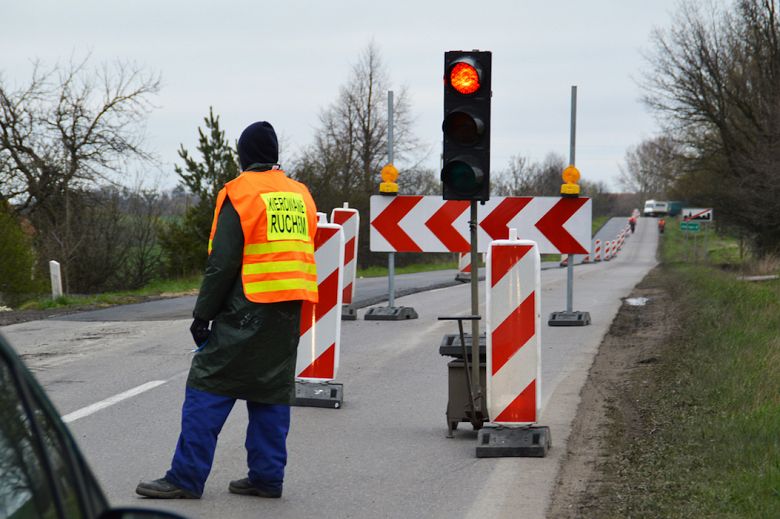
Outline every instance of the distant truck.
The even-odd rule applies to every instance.
[[[652,217],[661,216],[675,216],[681,213],[682,207],[682,202],[674,201],[667,201],[647,200],[644,206],[643,215]]]

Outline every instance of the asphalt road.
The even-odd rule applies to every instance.
[[[196,296],[185,296],[136,304],[124,305],[55,317],[60,320],[89,322],[130,321],[164,321],[191,318]],[[443,270],[399,275],[395,276],[396,298],[422,291],[463,284],[455,279],[457,270]],[[388,281],[386,277],[356,279],[355,308],[361,308],[386,302],[388,298]]]
[[[542,424],[551,427],[553,446],[547,458],[476,459],[474,432],[462,425],[454,439],[446,439],[447,359],[437,355],[442,335],[455,332],[454,324],[438,321],[436,316],[470,313],[467,284],[417,293],[399,299],[398,304],[415,308],[421,318],[402,322],[345,321],[342,326],[341,366],[336,380],[344,384],[343,409],[294,408],[284,497],[276,501],[229,495],[226,483],[245,474],[244,434],[246,414],[238,405],[222,432],[213,469],[202,501],[151,502],[134,497],[133,490],[139,479],[161,477],[167,468],[176,442],[185,379],[191,356],[187,317],[180,313],[166,320],[99,321],[47,320],[12,325],[2,329],[46,388],[59,410],[73,419],[69,424],[113,504],[162,506],[195,517],[339,517],[543,517],[579,400],[579,393],[600,342],[624,298],[656,263],[657,234],[653,220],[640,219],[636,235],[629,237],[621,254],[611,261],[574,267],[574,310],[589,310],[593,321],[589,327],[542,327]],[[542,322],[551,312],[565,309],[566,269],[546,269],[542,274]],[[140,393],[84,416],[70,414],[136,387]]]

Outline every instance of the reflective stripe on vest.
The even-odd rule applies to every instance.
[[[280,241],[245,245],[244,250],[244,255],[257,255],[281,252],[300,252],[314,255],[314,246],[313,242],[308,242],[294,241]]]

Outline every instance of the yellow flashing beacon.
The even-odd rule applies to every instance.
[[[569,165],[563,170],[562,177],[565,183],[561,187],[560,194],[565,197],[578,197],[580,194],[580,187],[578,183],[580,179],[580,171],[573,165]]]
[[[392,196],[396,196],[398,193],[398,185],[396,181],[398,177],[398,171],[391,162],[383,167],[380,173],[383,181],[380,183],[379,190],[381,195]]]

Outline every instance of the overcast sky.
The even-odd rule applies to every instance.
[[[123,59],[161,73],[163,86],[147,125],[147,147],[162,159],[162,187],[173,187],[177,181],[173,168],[179,143],[193,150],[198,128],[210,105],[220,117],[229,138],[236,139],[246,125],[261,118],[272,122],[286,143],[282,162],[313,141],[319,111],[334,101],[361,52],[373,40],[383,56],[394,87],[407,86],[415,119],[414,134],[431,149],[425,164],[438,169],[441,141],[443,52],[454,49],[476,49],[493,51],[492,171],[504,169],[512,155],[521,154],[540,161],[549,151],[569,156],[570,85],[578,85],[577,164],[584,179],[606,181],[614,189],[625,149],[658,132],[657,123],[641,102],[638,81],[646,64],[640,52],[649,49],[649,37],[653,27],[667,27],[677,0],[501,1],[325,1],[208,1],[0,0],[0,69],[6,82],[21,84],[30,77],[30,60],[37,58],[48,64],[91,52],[95,62]]]

